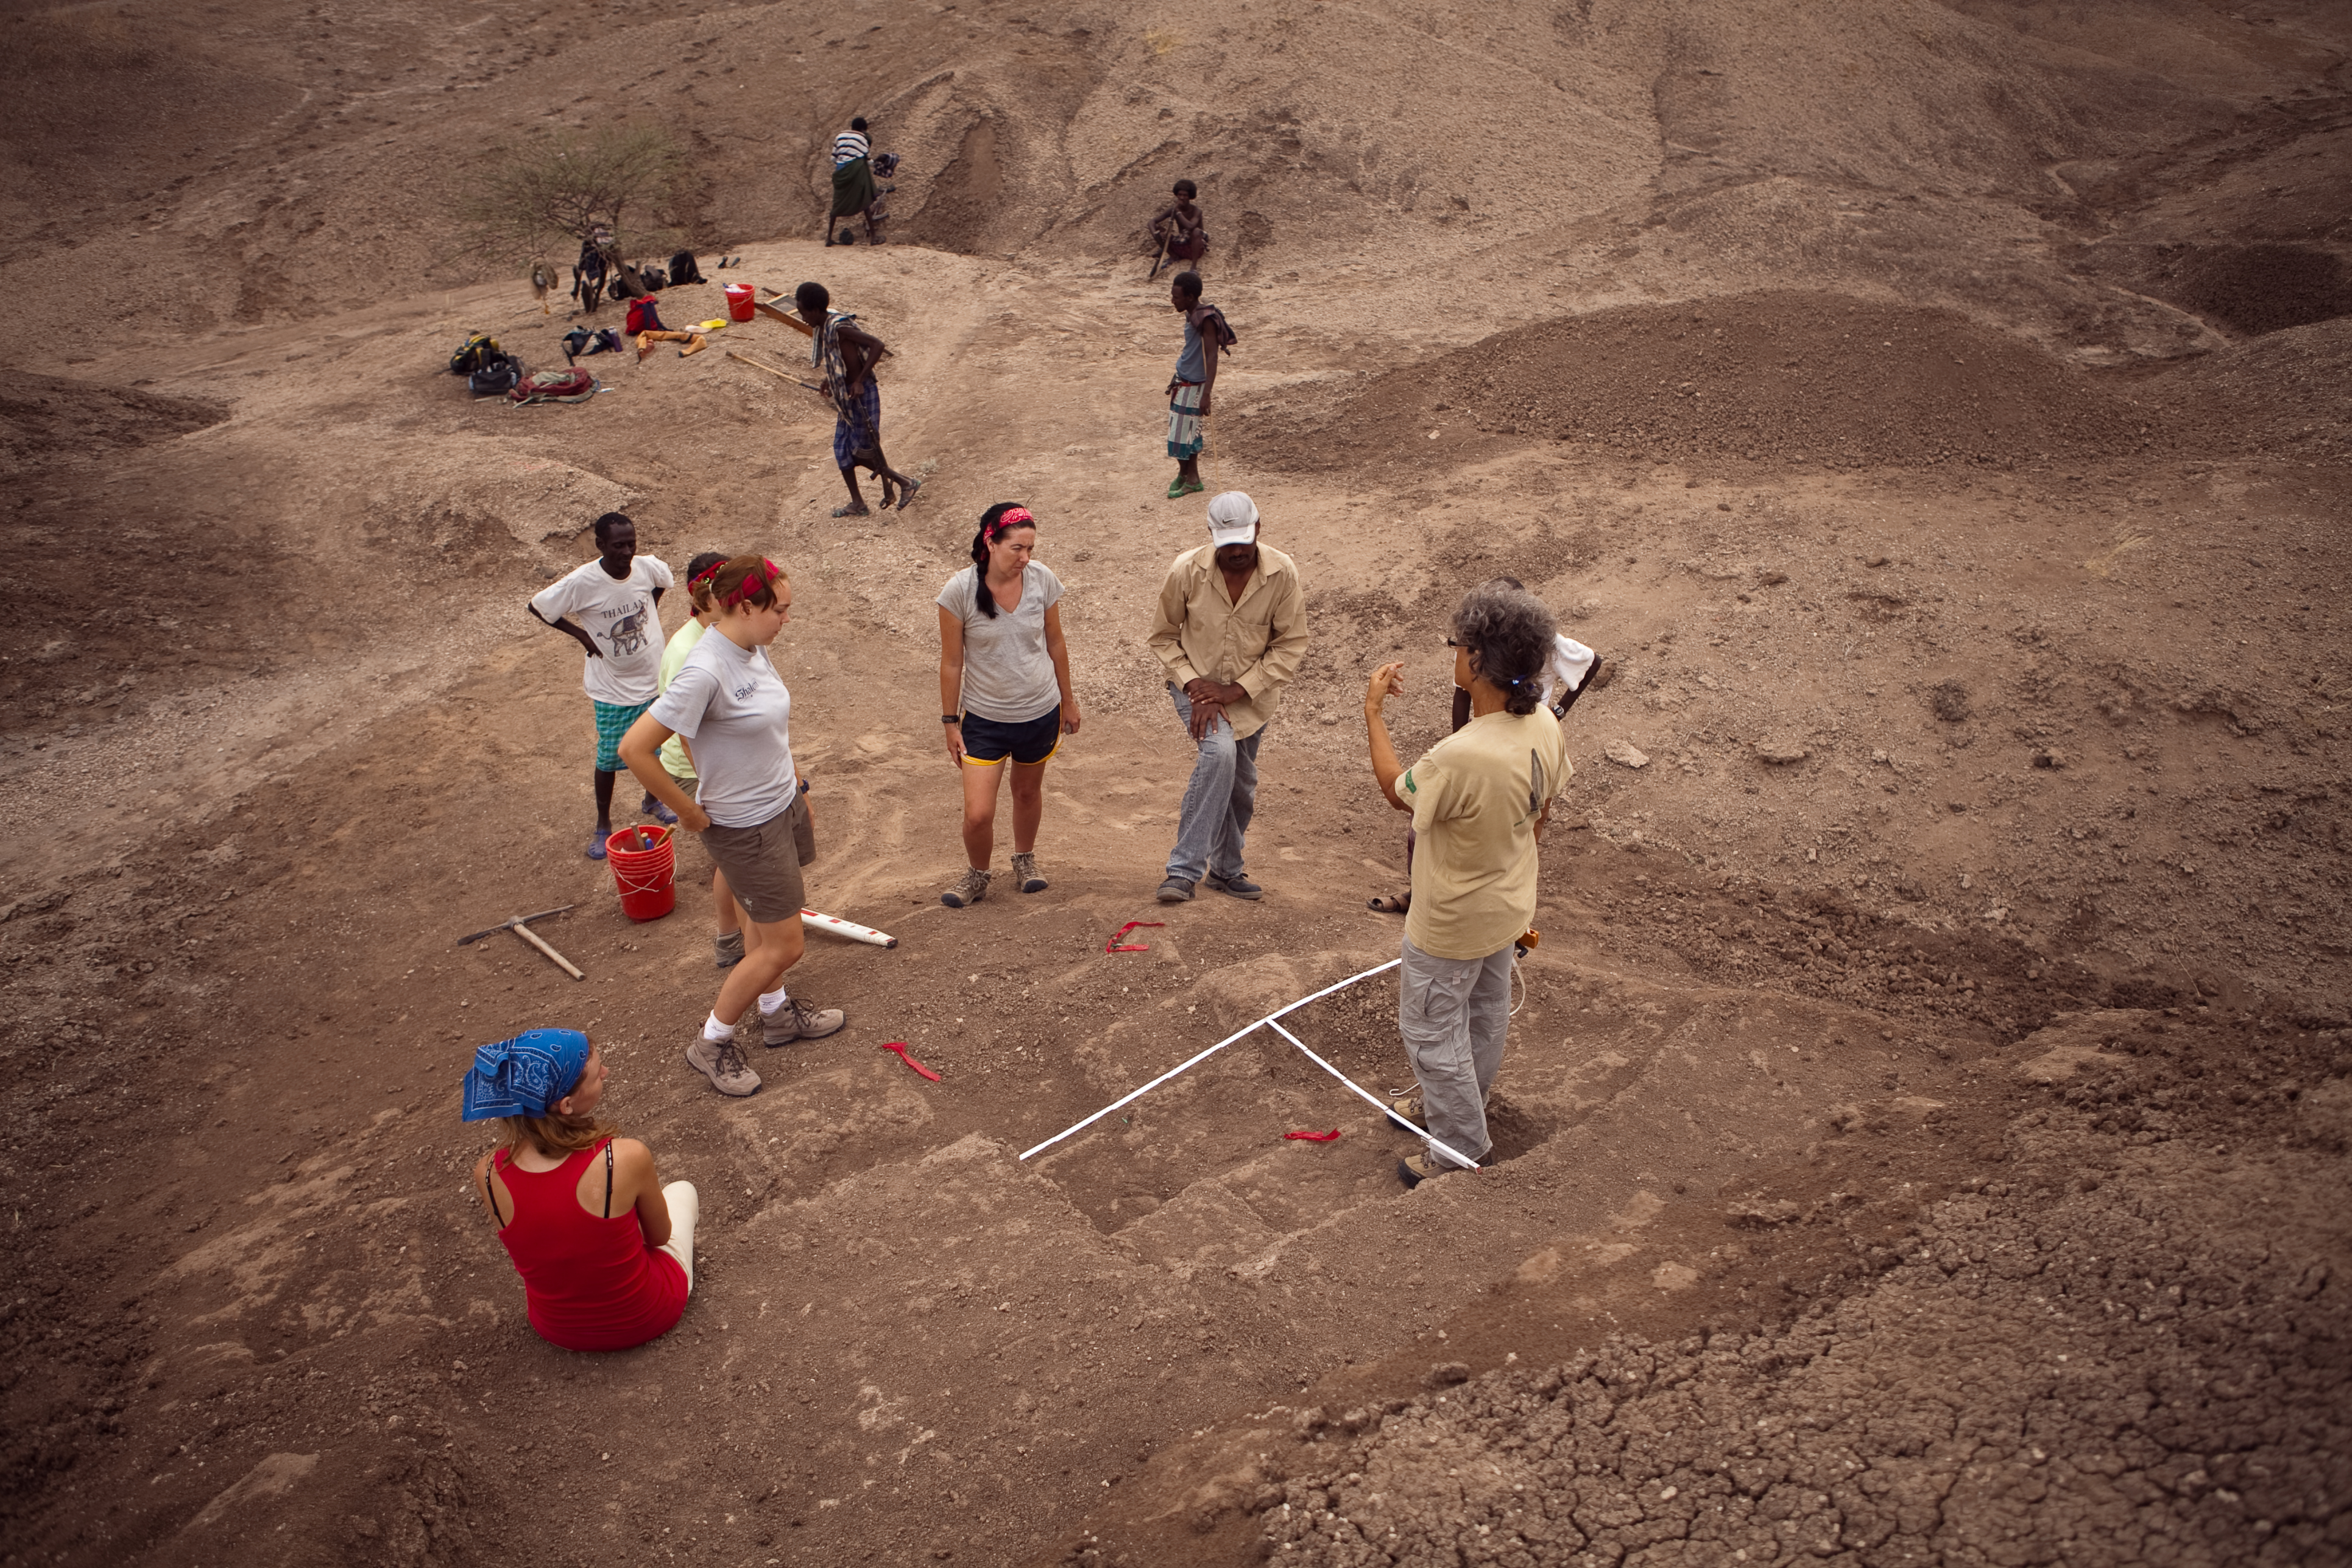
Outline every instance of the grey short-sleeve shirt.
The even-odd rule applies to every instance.
[[[1002,723],[1021,723],[1042,718],[1059,704],[1059,686],[1045,641],[1045,613],[1063,596],[1063,585],[1050,569],[1033,560],[1025,568],[1020,604],[1010,611],[1000,606],[992,618],[977,606],[978,566],[960,571],[941,590],[935,602],[963,624],[965,650],[961,704],[965,711]]]
[[[730,827],[755,827],[777,816],[792,804],[797,780],[789,740],[790,694],[763,648],[742,648],[715,628],[696,644],[669,686],[653,701],[650,716],[689,742],[699,779],[698,803],[716,825]]]

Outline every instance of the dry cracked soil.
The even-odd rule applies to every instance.
[[[14,1266],[0,1290],[0,1564],[2319,1564],[2352,1562],[2352,1034],[2346,610],[2352,471],[2352,18],[2326,0],[1445,5],[1433,0],[771,4],[113,0],[6,8],[18,63],[0,108],[10,376],[0,389],[1,532],[20,608],[1,628],[0,1142]],[[679,1059],[714,984],[703,900],[638,926],[581,847],[591,821],[578,654],[522,612],[614,508],[674,567],[702,548],[760,549],[793,574],[794,620],[777,647],[821,836],[811,900],[899,937],[890,951],[814,938],[794,988],[851,1016],[834,1038],[754,1055],[761,1092],[723,1101]],[[1031,1147],[1258,1017],[1394,956],[1402,835],[1369,776],[1358,699],[1370,667],[1404,658],[1403,750],[1443,733],[1448,609],[1491,574],[1520,576],[1610,663],[1569,721],[1576,777],[1550,837],[1486,1171],[1402,1190],[1403,1139],[1298,1049],[1264,1030],[1033,1159]],[[614,123],[666,129],[691,171],[666,221],[769,290],[816,277],[881,336],[889,449],[927,483],[907,511],[838,521],[828,418],[783,379],[802,342],[768,321],[726,328],[704,355],[602,356],[589,403],[512,409],[441,372],[477,329],[545,367],[573,316],[462,244],[458,208],[504,146]],[[1140,229],[1179,175],[1202,184],[1211,292],[1241,334],[1211,424],[1210,483],[1249,490],[1307,582],[1311,647],[1269,733],[1250,857],[1265,901],[1151,902],[1190,758],[1142,640],[1164,563],[1200,535],[1199,503],[1164,500],[1163,385],[1178,343]],[[590,1029],[614,1068],[610,1111],[704,1195],[695,1295],[678,1329],[635,1352],[582,1357],[543,1344],[465,1175],[487,1141],[456,1114],[472,1047],[539,1024]],[[1044,891],[950,911],[957,786],[931,721],[934,596],[992,500],[1040,515],[1086,719],[1048,773]],[[1328,1065],[1376,1092],[1405,1086],[1391,976],[1374,973],[1286,1020]],[[857,112],[904,158],[887,245],[821,248],[829,136]],[[542,929],[588,978],[471,930],[563,904]],[[673,317],[721,315],[716,282],[667,292]]]

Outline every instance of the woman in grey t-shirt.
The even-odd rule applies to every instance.
[[[962,832],[969,868],[940,898],[951,909],[981,901],[991,880],[997,800],[1003,773],[1011,773],[1013,806],[1013,876],[1019,891],[1036,893],[1049,885],[1038,872],[1034,851],[1042,812],[1044,766],[1057,750],[1061,735],[1076,733],[1080,721],[1058,609],[1063,585],[1049,569],[1033,560],[1037,523],[1026,507],[1009,502],[993,505],[983,514],[971,545],[973,566],[958,573],[938,595],[941,639],[940,691],[946,749],[961,773],[964,805]]]
[[[804,951],[802,866],[815,857],[813,824],[791,744],[792,698],[766,651],[791,618],[792,591],[788,575],[765,557],[740,554],[709,570],[707,583],[718,617],[666,688],[620,742],[621,756],[642,784],[699,836],[739,911],[746,935],[744,957],[728,970],[713,1007],[686,1059],[724,1095],[749,1096],[761,1084],[735,1045],[736,1026],[756,1002],[764,1046],[772,1047],[827,1037],[844,1026],[845,1014],[790,994],[783,977]],[[699,785],[691,799],[660,761],[659,749],[673,734],[684,736],[691,749]]]

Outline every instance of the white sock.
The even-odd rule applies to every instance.
[[[774,992],[758,996],[758,1007],[763,1016],[772,1016],[782,1008],[788,1000],[787,989],[782,985]]]
[[[722,1022],[714,1011],[709,1015],[703,1028],[703,1037],[710,1043],[723,1043],[732,1039],[735,1026]]]

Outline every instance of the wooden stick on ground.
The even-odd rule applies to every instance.
[[[509,927],[519,936],[556,963],[576,980],[585,980],[582,971],[524,924],[517,923]]]
[[[803,381],[779,368],[751,358],[730,349],[725,351],[729,358],[774,376],[809,393],[829,412],[837,413],[834,403],[821,385]]]

